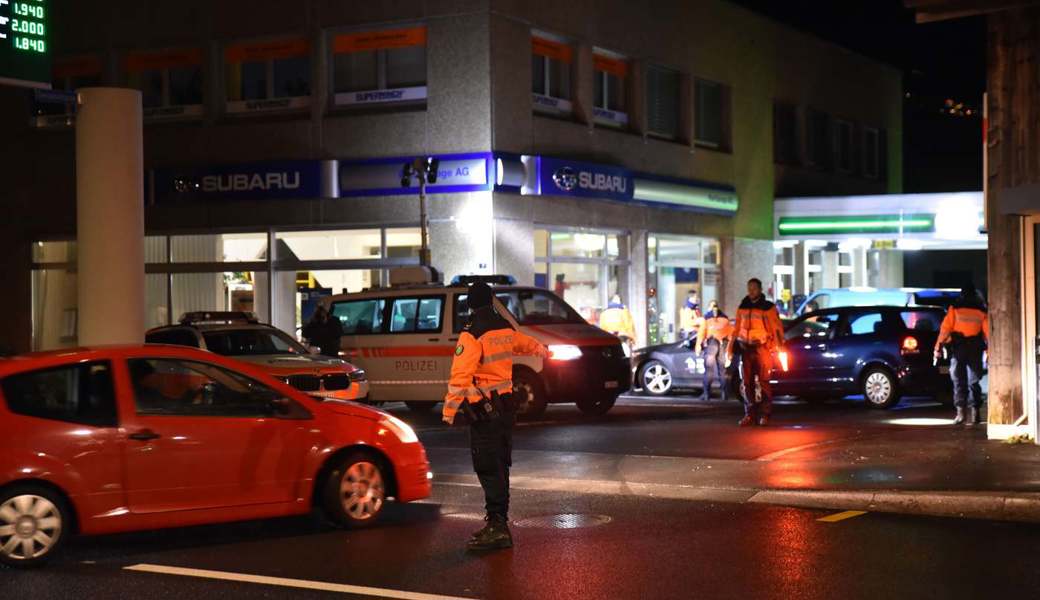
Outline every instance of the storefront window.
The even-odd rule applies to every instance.
[[[623,303],[628,304],[629,299],[625,297],[628,289],[627,282],[628,264],[627,253],[627,237],[613,233],[578,231],[535,230],[534,235],[536,261],[535,266],[535,282],[537,286],[552,290],[569,304],[590,323],[598,324],[600,314],[615,293],[621,295]]]
[[[711,300],[721,300],[721,279],[718,267],[718,241],[692,237],[655,235],[648,238],[648,256],[649,260],[648,287],[653,290],[653,294],[648,293],[648,336],[651,343],[664,343],[676,341],[683,335],[687,334],[680,317],[682,308],[688,300],[697,303],[702,311]],[[721,307],[731,312],[736,307]]]
[[[178,263],[191,262],[249,262],[266,260],[267,233],[237,233],[235,234],[205,234],[178,236],[171,236],[172,262]]]
[[[366,229],[364,230],[346,230],[283,232],[276,235],[279,245],[277,256],[280,261],[288,259],[309,260],[360,259],[378,258],[382,256],[381,229]]]

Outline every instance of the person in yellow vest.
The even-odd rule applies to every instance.
[[[618,294],[614,294],[607,308],[601,312],[599,320],[599,327],[604,330],[612,334],[620,337],[628,343],[633,343],[635,339],[635,329],[633,319],[631,313],[627,307],[622,303],[621,298]]]
[[[974,425],[981,423],[982,391],[980,382],[983,368],[983,356],[989,336],[989,322],[985,304],[973,284],[969,283],[950,307],[942,323],[934,350],[935,360],[940,357],[943,344],[948,345],[951,353],[950,375],[952,379],[956,412],[954,423]],[[965,414],[969,408],[971,414]]]
[[[772,391],[769,379],[775,353],[783,350],[784,332],[776,306],[763,296],[761,280],[753,277],[747,284],[748,294],[743,300],[737,312],[736,323],[727,352],[731,360],[735,354],[739,354],[745,414],[739,423],[742,427],[752,425],[766,426],[769,422],[772,406]],[[761,394],[756,393],[756,379]]]
[[[691,289],[684,304],[680,310],[680,334],[683,339],[692,339],[698,333],[703,317],[699,302],[699,296],[696,290]]]
[[[480,551],[510,548],[514,543],[508,526],[509,492],[509,472],[511,464],[512,434],[516,405],[512,392],[512,370],[514,353],[546,357],[548,351],[541,343],[515,329],[493,309],[493,291],[486,283],[478,282],[470,286],[467,293],[467,303],[472,312],[470,320],[460,335],[452,363],[447,393],[445,397],[442,418],[447,424],[454,424],[460,411],[470,426],[470,442],[473,466],[485,495],[486,526],[474,534],[467,544],[469,550]]]
[[[712,301],[709,305],[709,309],[702,320],[696,338],[694,352],[699,355],[703,352],[704,368],[702,400],[706,401],[710,399],[710,392],[713,379],[718,379],[721,396],[724,402],[727,398],[727,388],[723,372],[725,356],[722,352],[726,342],[732,334],[732,326],[727,315],[721,311],[716,301]]]

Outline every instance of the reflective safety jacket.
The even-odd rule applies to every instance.
[[[936,348],[950,341],[955,333],[967,338],[978,337],[981,333],[987,341],[989,336],[989,322],[986,312],[976,307],[963,307],[953,306],[948,311],[940,327],[940,333],[936,344]]]
[[[686,303],[680,310],[680,330],[688,335],[693,335],[697,333],[703,321],[703,318],[699,309],[696,305],[691,307]]]
[[[708,313],[702,321],[697,334],[696,344],[697,348],[701,348],[710,339],[714,339],[720,342],[724,342],[732,335],[733,327],[728,317],[722,312]]]
[[[630,339],[635,339],[635,329],[633,319],[630,312],[627,307],[614,305],[606,309],[600,314],[599,323],[599,327],[604,330],[615,335],[626,336]]]
[[[474,312],[469,323],[461,333],[454,354],[448,388],[442,413],[443,421],[452,423],[463,402],[479,403],[482,397],[490,398],[492,392],[505,393],[512,391],[513,354],[546,355],[546,350],[542,344],[530,337],[513,329],[509,323],[487,306]]]
[[[745,297],[738,310],[733,335],[736,340],[744,344],[754,346],[765,346],[772,351],[783,344],[784,332],[776,306],[761,295],[757,300],[753,301],[749,297]]]

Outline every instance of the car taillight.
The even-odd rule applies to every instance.
[[[789,368],[789,356],[788,352],[784,351],[779,351],[777,357],[783,372],[788,372]]]
[[[911,336],[907,336],[902,342],[901,349],[901,354],[916,354],[920,352],[919,343],[917,339]]]

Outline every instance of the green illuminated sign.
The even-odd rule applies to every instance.
[[[46,0],[0,0],[0,84],[47,89],[51,88],[51,72],[49,39],[50,17],[50,3]]]
[[[792,217],[780,217],[778,227],[780,235],[858,234],[867,234],[930,233],[935,231],[935,214],[893,215],[876,215]]]

